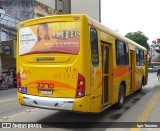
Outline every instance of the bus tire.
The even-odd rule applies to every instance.
[[[144,78],[143,76],[140,89],[138,89],[138,92],[141,92],[144,84]]]
[[[140,89],[138,89],[138,92],[142,92],[143,85],[142,83]]]
[[[116,108],[119,109],[123,107],[125,99],[125,90],[124,85],[121,85],[119,90],[118,101],[115,105]]]

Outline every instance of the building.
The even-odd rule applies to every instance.
[[[71,0],[55,0],[55,9],[62,14],[71,14]]]
[[[35,17],[39,17],[49,15],[53,15],[59,13],[52,7],[55,7],[55,1],[53,0],[49,0],[45,1],[41,0],[0,0],[0,75],[2,71],[3,70],[7,70],[5,69],[11,68],[16,66],[16,59],[15,55],[16,49],[15,49],[17,33],[17,27],[20,21],[22,21],[34,18]]]
[[[15,42],[17,30],[17,26],[20,21],[14,18],[7,14],[6,13],[1,7],[0,10],[0,71],[1,73],[3,68],[4,70],[9,68],[13,66],[14,68],[15,66],[16,61],[15,52]]]
[[[14,18],[7,14],[6,15],[5,9],[4,11],[1,7],[0,10],[0,42],[4,41],[13,40],[11,39],[16,39],[17,26],[20,21],[20,20]]]
[[[7,18],[8,20],[13,18],[15,21],[13,25],[16,26],[19,21],[22,21],[30,19],[37,17],[59,14],[77,14],[81,13],[86,14],[92,18],[100,22],[101,20],[101,5],[100,0],[86,0],[88,1],[82,0],[46,0],[48,1],[40,0],[0,0],[0,8],[1,10],[0,14],[2,17],[5,13],[5,18],[1,18],[4,20],[8,16],[11,18]],[[2,12],[3,9],[4,12]],[[0,40],[1,42],[1,38]]]
[[[100,22],[101,22],[101,4],[100,0],[55,0],[55,9],[63,14],[86,14],[92,18]]]
[[[22,20],[30,19],[34,17],[34,12],[33,14],[34,8],[33,10],[34,2],[33,0],[0,0],[0,4],[1,8],[3,8],[5,10],[6,14],[7,14],[15,18],[15,19]]]
[[[55,8],[56,4],[55,6],[56,1],[54,0],[49,0],[45,1],[41,0],[0,0],[0,25],[1,23],[0,30],[0,42],[9,40],[16,39],[17,27],[18,23],[25,20],[32,19],[32,18],[45,16],[58,14],[61,12],[56,11]]]
[[[19,22],[37,17],[59,14],[86,14],[92,18],[100,22],[101,20],[101,5],[100,0],[49,0],[4,0],[0,0],[0,49],[0,73],[3,67],[4,68],[9,68],[9,66],[7,65],[13,65],[14,68],[15,66],[15,45],[13,46],[11,45],[16,43],[17,26]],[[12,50],[10,51],[13,52],[8,54],[4,52],[7,50]],[[13,62],[8,64],[3,61],[8,61]],[[1,60],[1,58],[2,59],[2,63]]]
[[[15,18],[16,19],[23,21],[26,20],[31,19],[37,17],[39,17],[49,15],[53,15],[58,13],[59,12],[55,10],[55,0],[49,0],[45,1],[41,0],[0,0],[0,4],[1,8],[3,8],[6,12],[9,15]]]
[[[41,0],[34,0],[34,8],[33,6],[34,10],[34,18],[39,17],[47,16],[52,15],[59,14],[59,12],[55,10],[55,1],[53,0],[49,0],[45,1]]]
[[[86,14],[90,17],[100,22],[101,22],[101,4],[100,0],[71,0],[71,12],[72,14],[79,13]]]
[[[160,62],[160,40],[158,37],[155,41],[154,40],[150,46],[149,58],[151,62]]]

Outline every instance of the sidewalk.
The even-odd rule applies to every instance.
[[[115,122],[160,122],[160,85],[155,85],[152,90],[147,94],[137,103],[131,108],[121,117]],[[111,129],[107,129],[107,131],[109,130],[114,131],[146,131],[155,131],[160,130],[160,128],[131,128],[121,129],[109,128]]]

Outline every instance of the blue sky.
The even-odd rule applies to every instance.
[[[126,35],[128,32],[132,32],[141,31],[149,38],[149,44],[151,44],[152,40],[154,40],[158,38],[160,38],[160,12],[160,0],[101,0],[101,20],[102,24],[106,26],[115,31],[119,31],[117,32],[122,35]]]

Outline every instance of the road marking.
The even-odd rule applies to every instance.
[[[147,119],[151,112],[158,100],[159,98],[160,100],[160,92],[157,92],[151,100],[143,112],[139,117],[137,121],[138,122],[146,122]],[[130,131],[141,131],[141,128],[131,128]]]
[[[9,118],[5,116],[0,119],[6,120]]]
[[[26,112],[26,110],[22,112],[17,113],[9,116],[7,117],[11,118],[21,115],[27,113],[29,113],[36,110],[39,108],[33,108],[32,110],[31,108],[29,112],[28,111]]]
[[[0,104],[12,101],[17,100],[18,100],[17,97],[13,97],[15,98],[3,99],[5,100],[0,100]]]
[[[152,98],[150,102],[147,106],[143,113],[142,113],[137,121],[138,122],[145,122],[150,114],[153,108],[157,102],[160,97],[160,92],[159,92],[155,94],[153,98]]]

